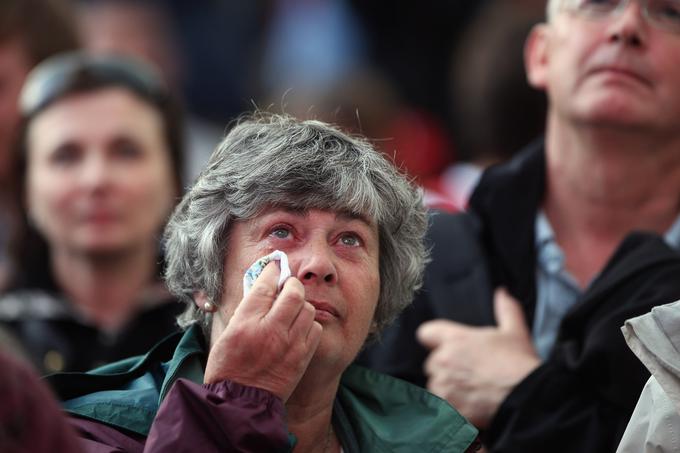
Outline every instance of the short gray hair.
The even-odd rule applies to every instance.
[[[209,332],[209,316],[195,306],[193,299],[195,292],[204,291],[209,301],[219,303],[222,293],[223,269],[228,234],[234,221],[254,218],[270,207],[281,207],[296,210],[320,209],[364,216],[377,225],[379,236],[380,295],[374,318],[378,331],[394,319],[411,301],[415,290],[419,289],[428,254],[424,245],[427,217],[422,200],[422,191],[403,175],[365,139],[348,135],[328,124],[313,120],[300,121],[289,116],[269,114],[259,112],[241,119],[217,147],[206,167],[174,212],[165,230],[166,280],[171,292],[189,305],[177,321],[184,328],[195,322],[201,322],[205,332]]]
[[[562,0],[548,0],[546,8],[546,13],[547,21],[549,22],[553,20],[556,16],[559,11],[560,7],[562,6],[561,1]]]

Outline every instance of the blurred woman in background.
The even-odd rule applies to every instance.
[[[37,366],[47,372],[83,370],[142,352],[175,329],[175,317],[182,308],[169,295],[159,278],[162,270],[158,238],[181,190],[181,134],[178,108],[155,73],[139,62],[114,56],[95,57],[80,53],[69,53],[47,60],[30,74],[22,91],[20,107],[24,122],[16,162],[24,225],[13,245],[14,274],[8,291],[0,301],[0,320],[21,342]]]

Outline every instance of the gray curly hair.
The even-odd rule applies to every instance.
[[[219,304],[222,294],[223,268],[228,234],[234,221],[254,218],[270,207],[281,207],[296,210],[319,209],[365,216],[377,225],[379,236],[379,253],[380,295],[374,318],[378,333],[411,302],[414,292],[421,286],[424,266],[429,256],[423,242],[428,221],[420,190],[408,180],[365,139],[347,135],[331,125],[315,120],[302,121],[283,115],[257,113],[241,119],[217,147],[206,167],[174,212],[165,230],[166,280],[170,291],[186,303],[188,308],[177,320],[182,328],[199,321],[207,334],[210,329],[210,316],[196,307],[192,297],[198,291],[203,291],[211,303]]]

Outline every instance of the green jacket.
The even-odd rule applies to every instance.
[[[473,445],[477,437],[477,430],[446,402],[420,388],[403,381],[356,366],[350,366],[343,374],[334,405],[333,424],[346,452],[413,452],[416,447],[419,452],[464,452]],[[194,325],[184,333],[168,337],[145,355],[110,364],[87,373],[68,373],[53,375],[47,378],[62,400],[64,409],[71,414],[100,422],[145,436],[148,434],[160,404],[176,380],[183,377],[199,384],[203,382],[203,365],[207,354],[200,329]]]

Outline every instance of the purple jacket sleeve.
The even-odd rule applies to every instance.
[[[91,453],[129,452],[142,453],[200,451],[204,453],[231,451],[240,452],[287,451],[289,443],[287,430],[284,418],[285,409],[282,400],[261,389],[245,386],[229,381],[200,385],[180,378],[173,386],[158,410],[147,439],[87,419],[72,419],[72,424],[78,428],[84,450]]]
[[[281,400],[268,392],[257,388],[244,386],[230,381],[223,381],[218,383],[199,385],[183,379],[179,379],[168,394],[160,408],[149,433],[144,452],[155,452],[200,451],[204,453],[229,451],[242,452],[285,451],[288,446],[288,435],[284,417],[284,406]]]

